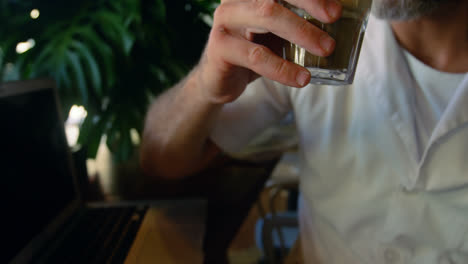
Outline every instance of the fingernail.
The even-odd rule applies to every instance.
[[[301,71],[297,74],[296,79],[297,83],[302,87],[308,84],[310,77],[310,73],[307,71]]]
[[[326,9],[328,14],[331,19],[336,19],[340,15],[341,7],[341,3],[335,0],[329,0],[327,3]]]
[[[323,34],[320,39],[320,45],[322,48],[322,49],[328,53],[333,49],[335,44],[335,40],[331,38],[331,37],[326,34]]]

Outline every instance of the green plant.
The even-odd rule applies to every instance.
[[[206,20],[212,13],[217,1],[211,0],[85,0],[68,2],[64,1],[38,1],[0,0],[0,73],[0,81],[46,77],[51,77],[56,81],[65,117],[72,105],[83,105],[88,113],[80,129],[79,143],[87,147],[90,159],[95,156],[104,135],[107,145],[117,161],[124,161],[133,155],[135,144],[131,138],[131,132],[141,133],[144,117],[151,99],[178,81],[197,62],[209,32],[209,26]],[[17,43],[33,39],[34,47],[26,52],[19,54],[15,51]],[[34,7],[40,11],[39,19],[31,19],[30,12]]]

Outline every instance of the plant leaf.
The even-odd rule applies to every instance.
[[[117,14],[112,13],[108,11],[102,11],[97,14],[98,19],[101,23],[98,22],[98,25],[102,27],[103,31],[108,37],[112,39],[116,42],[120,43],[121,47],[126,55],[128,55],[134,43],[134,38],[132,34],[125,28],[121,19]]]
[[[161,21],[165,21],[166,19],[166,15],[167,11],[166,10],[166,6],[163,0],[156,0],[154,6],[155,6],[153,10],[152,11],[154,17]]]
[[[90,27],[85,27],[87,28],[82,28],[76,31],[84,41],[88,43],[89,48],[93,49],[94,53],[99,55],[98,61],[101,62],[101,67],[103,76],[105,76],[106,85],[109,87],[113,86],[116,79],[114,66],[114,62],[112,58],[112,50],[106,42],[96,34],[96,32]],[[103,94],[105,91],[101,87]]]
[[[82,66],[80,62],[79,57],[74,51],[68,50],[66,53],[66,55],[70,64],[71,69],[74,71],[76,84],[80,92],[85,108],[88,104],[89,100],[88,95],[88,91],[86,85],[86,81]]]
[[[101,76],[100,72],[99,67],[94,57],[91,53],[88,47],[83,44],[82,42],[75,40],[71,42],[71,47],[75,48],[76,50],[87,63],[89,67],[89,75],[92,81],[92,84],[96,93],[99,97],[103,97],[102,91],[102,87]]]
[[[78,139],[78,143],[87,147],[87,154],[89,158],[93,159],[96,157],[99,147],[101,143],[102,136],[105,134],[106,130],[105,123],[106,125],[106,120],[105,116],[95,115],[89,113],[85,119],[80,128],[80,133]]]
[[[55,43],[49,43],[44,47],[46,48],[42,49],[40,53],[34,61],[34,66],[32,71],[31,72],[31,76],[33,77],[37,77],[41,75],[45,71],[47,71],[49,64],[49,62],[53,60],[54,55],[54,51],[57,52],[57,47],[53,44]],[[43,66],[46,64],[46,67]]]
[[[66,63],[61,63],[57,66],[56,77],[55,75],[56,80],[58,83],[58,87],[61,88],[68,88],[72,86],[71,83],[69,76],[66,71]],[[61,85],[63,82],[63,86]]]
[[[2,82],[3,76],[3,72],[4,64],[3,66],[4,54],[2,49],[0,46],[0,82]]]

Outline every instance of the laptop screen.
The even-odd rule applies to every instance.
[[[3,191],[6,196],[6,210],[1,214],[7,216],[2,218],[7,222],[1,226],[2,237],[5,242],[3,248],[5,252],[1,258],[6,257],[6,263],[10,260],[34,237],[38,235],[55,217],[77,197],[70,165],[67,141],[64,134],[63,124],[58,111],[54,88],[50,87],[45,89],[32,90],[22,93],[5,96],[0,96],[0,144],[1,148],[0,169]]]

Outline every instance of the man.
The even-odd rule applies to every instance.
[[[307,263],[468,263],[468,47],[468,0],[374,0],[373,13],[369,22],[354,83],[349,86],[329,86],[307,85],[311,76],[304,68],[283,60],[258,40],[268,32],[295,43],[320,56],[332,53],[336,43],[326,34],[271,0],[224,0],[215,13],[213,28],[201,61],[183,81],[157,99],[148,113],[142,149],[142,165],[148,172],[172,178],[180,178],[203,168],[222,150],[228,153],[237,152],[262,130],[280,119],[290,110],[294,111],[300,141],[301,169],[300,224],[304,258]],[[334,22],[341,14],[341,4],[333,0],[289,0],[291,4],[302,8],[323,22]]]

